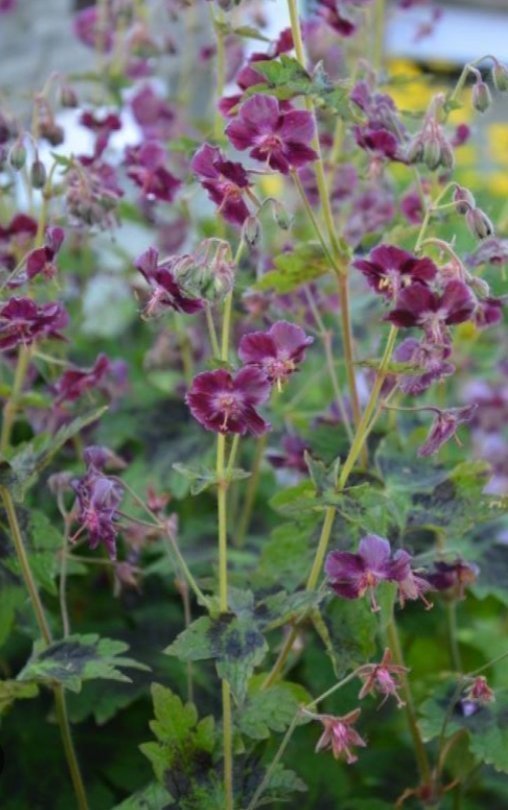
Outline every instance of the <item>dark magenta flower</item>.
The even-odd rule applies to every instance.
[[[238,225],[243,225],[249,214],[249,210],[244,200],[244,193],[250,186],[247,172],[240,163],[227,160],[220,149],[205,143],[196,153],[191,162],[191,169],[200,179],[201,184],[207,191],[211,200],[218,205],[218,209],[226,221]]]
[[[420,341],[415,338],[407,338],[399,344],[394,353],[394,361],[404,363],[411,363],[415,365],[415,372],[405,372],[400,374],[398,382],[400,389],[405,393],[411,395],[419,395],[425,391],[435,382],[453,374],[456,368],[449,360],[451,349],[447,344],[428,343],[425,339]]]
[[[494,326],[502,321],[503,313],[502,311],[504,302],[502,299],[490,296],[478,302],[477,306],[474,312],[473,320],[478,329],[483,329]]]
[[[305,459],[305,451],[310,450],[309,446],[305,441],[295,434],[289,434],[282,437],[280,450],[276,451],[271,451],[267,453],[267,460],[277,469],[286,469],[295,471],[299,473],[308,473],[308,468]]]
[[[499,267],[502,267],[508,263],[508,240],[495,237],[490,237],[482,242],[472,255],[467,257],[466,261],[469,266],[474,267],[480,266],[484,264],[488,264]]]
[[[54,388],[56,395],[55,405],[58,405],[64,402],[72,402],[78,399],[86,391],[99,387],[104,378],[111,368],[111,364],[108,358],[103,354],[99,354],[92,368],[88,369],[83,369],[76,367],[68,368],[56,382]]]
[[[338,551],[329,552],[325,564],[325,570],[332,588],[338,595],[348,599],[360,598],[368,592],[373,612],[379,611],[374,591],[382,581],[392,581],[397,583],[400,602],[403,606],[406,599],[422,598],[425,604],[423,593],[431,587],[425,580],[415,574],[411,567],[411,556],[405,550],[399,550],[392,556],[389,540],[370,533],[361,539],[357,553]]]
[[[355,32],[357,27],[355,22],[343,9],[337,0],[318,0],[317,14],[338,34],[343,37],[351,37]]]
[[[122,126],[119,116],[115,113],[108,113],[102,116],[94,114],[94,112],[87,110],[82,113],[79,120],[80,124],[94,133],[96,137],[94,152],[95,156],[100,156],[107,146],[110,138],[113,132],[120,130]]]
[[[113,23],[109,9],[104,21],[102,15],[102,11],[96,6],[81,9],[74,17],[73,26],[76,37],[86,46],[106,53],[110,52],[113,46]]]
[[[372,693],[382,695],[383,699],[380,705],[381,707],[389,697],[393,695],[399,709],[405,705],[399,694],[399,690],[401,687],[400,679],[409,671],[406,667],[392,663],[392,655],[390,649],[386,648],[379,664],[366,664],[359,669],[358,674],[363,681],[363,685],[358,696],[360,700]]]
[[[395,308],[388,314],[387,319],[397,326],[404,328],[419,326],[424,329],[429,339],[436,342],[444,342],[446,335],[446,326],[461,323],[470,319],[474,311],[476,302],[469,288],[462,281],[454,280],[446,284],[441,295],[431,291],[426,285],[420,282],[415,282],[401,291],[396,301]]]
[[[172,174],[166,167],[166,150],[158,143],[154,141],[147,141],[135,147],[128,147],[125,151],[125,160],[127,167],[127,174],[140,188],[143,196],[151,201],[156,200],[167,202],[172,202],[182,182]]]
[[[324,730],[316,746],[316,752],[323,750],[331,750],[336,760],[343,759],[349,764],[355,763],[358,758],[351,749],[355,747],[366,747],[366,742],[359,734],[354,727],[361,713],[361,709],[357,708],[346,715],[338,717],[324,714],[314,716],[314,719],[318,720],[324,725]]]
[[[454,562],[450,563],[441,560],[434,563],[434,568],[430,571],[426,573],[426,578],[434,590],[447,591],[454,599],[463,599],[465,588],[476,581],[480,570],[476,564],[467,562],[457,558]]]
[[[471,420],[476,409],[476,404],[472,404],[464,407],[445,410],[433,408],[436,413],[436,417],[424,444],[418,450],[418,455],[423,457],[435,454],[448,440],[454,436],[460,424],[467,422]]]
[[[349,244],[355,246],[362,242],[363,238],[368,234],[379,231],[389,225],[395,215],[395,209],[393,191],[386,185],[378,182],[362,189],[353,197],[351,210],[344,229],[344,236]]]
[[[292,169],[299,168],[316,159],[317,155],[310,145],[314,135],[314,123],[311,115],[306,111],[284,108],[274,96],[256,94],[243,103],[237,117],[226,127],[226,133],[233,145],[241,151],[249,149],[250,156],[267,164],[272,168],[287,175]]]
[[[116,548],[118,509],[124,494],[122,486],[114,479],[105,475],[99,466],[90,463],[84,477],[73,481],[71,485],[76,495],[78,508],[75,521],[80,524],[79,534],[83,531],[87,531],[90,548],[95,550],[102,542],[106,549],[110,559],[116,559]]]
[[[255,332],[245,335],[241,340],[239,345],[238,354],[243,363],[256,366],[263,370],[272,384],[276,383],[280,386],[296,370],[298,365],[304,358],[306,348],[313,343],[313,338],[306,335],[302,328],[286,321],[278,321],[266,332]]]
[[[410,224],[419,225],[423,220],[424,212],[424,208],[421,196],[417,191],[411,191],[402,197],[400,204],[401,212]]]
[[[54,260],[63,242],[65,234],[63,229],[57,226],[48,228],[46,232],[44,245],[29,252],[26,258],[25,270],[20,274],[16,273],[15,277],[9,283],[8,287],[16,287],[41,274],[47,279],[51,279],[55,276],[57,269]]]
[[[399,158],[399,140],[395,134],[380,124],[373,123],[369,123],[363,127],[358,125],[354,127],[354,132],[356,143],[361,148],[376,155],[385,157],[393,160]]]
[[[198,298],[192,298],[185,294],[175,277],[172,267],[173,263],[171,259],[159,262],[159,255],[157,249],[149,248],[135,261],[135,266],[142,274],[152,289],[152,293],[144,309],[144,314],[148,317],[158,314],[168,308],[181,312],[192,314],[204,308],[204,302]]]
[[[60,332],[68,323],[68,317],[67,313],[61,304],[57,302],[48,303],[39,305],[31,299],[13,297],[0,308],[0,349],[4,350],[13,348],[20,345],[30,345],[39,340],[47,338],[64,339]]]
[[[258,436],[266,432],[270,427],[256,411],[256,406],[263,404],[268,399],[271,387],[266,375],[259,369],[254,367],[244,367],[234,375],[223,369],[201,373],[194,380],[186,396],[186,401],[195,419],[208,430],[223,433],[236,433],[242,435],[249,433]]]
[[[429,258],[419,258],[406,251],[395,246],[382,244],[372,251],[368,259],[357,259],[353,264],[366,278],[370,286],[377,292],[389,298],[396,298],[404,287],[416,281],[426,284],[434,279],[437,274],[437,267]]]
[[[149,84],[146,84],[140,88],[130,100],[130,105],[135,119],[141,128],[146,139],[155,139],[165,140],[171,137],[176,119],[176,115],[173,109],[164,99],[159,96]]]

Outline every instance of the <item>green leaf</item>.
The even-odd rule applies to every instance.
[[[42,434],[16,451],[15,455],[11,457],[8,463],[12,479],[10,487],[13,496],[16,500],[21,501],[30,487],[36,482],[43,469],[49,464],[53,457],[67,441],[75,436],[85,427],[98,420],[108,407],[101,407],[85,415],[79,417],[63,427],[53,436]],[[2,473],[5,474],[5,461],[2,465]]]
[[[218,483],[216,470],[201,465],[196,467],[192,467],[179,463],[174,463],[172,466],[174,470],[186,478],[190,483],[190,491],[191,495],[197,495]],[[239,468],[233,468],[230,473],[229,481],[240,480],[250,477],[251,473]]]
[[[340,458],[335,459],[331,465],[327,465],[319,459],[315,458],[306,450],[304,456],[305,462],[309,471],[309,474],[313,482],[318,495],[322,495],[325,491],[329,489],[333,491],[336,487],[338,475],[340,467]]]
[[[54,596],[57,592],[55,582],[59,567],[56,553],[62,546],[62,535],[52,524],[43,512],[36,510],[29,510],[19,505],[16,510],[18,522],[28,556],[31,570],[38,585]],[[13,553],[4,558],[0,565],[17,576],[21,578],[21,570],[17,556]]]
[[[248,695],[238,718],[239,728],[242,734],[258,740],[269,738],[271,730],[278,733],[284,732],[292,722],[300,706],[306,702],[310,702],[310,698],[300,686],[303,693],[299,695],[292,687],[297,686],[283,683],[264,689],[257,689]]]
[[[308,283],[322,276],[330,271],[330,262],[319,243],[307,242],[290,252],[279,255],[274,260],[275,270],[271,270],[264,274],[260,280],[254,285],[254,289],[265,290],[272,290],[281,294],[292,292],[300,286]]]
[[[311,515],[310,519],[303,520],[298,523],[285,523],[274,529],[268,541],[264,543],[258,565],[254,574],[254,580],[255,586],[265,587],[278,586],[282,583],[287,591],[292,591],[306,580],[311,564],[313,553],[310,545],[318,525],[318,515]]]
[[[455,680],[439,687],[433,696],[421,705],[422,718],[420,724],[425,741],[432,739],[440,734],[444,718],[449,712],[449,720],[446,727],[446,738],[463,729],[468,733],[470,751],[483,762],[504,773],[508,773],[508,690],[497,690],[495,701],[482,706],[478,706],[474,712],[468,716],[463,715],[458,699],[457,681]]]
[[[315,487],[312,481],[308,480],[304,480],[293,486],[278,492],[269,502],[270,506],[275,510],[287,516],[298,516],[315,510],[321,508],[317,500]]]
[[[121,654],[128,650],[128,645],[123,642],[100,637],[96,634],[74,635],[45,647],[41,642],[35,642],[33,654],[17,678],[22,681],[35,681],[45,683],[56,681],[72,691],[79,692],[83,681],[97,679],[105,679],[131,682],[129,678],[120,669],[125,667],[148,670],[147,666]]]
[[[151,762],[157,779],[168,788],[173,796],[178,796],[179,790],[174,788],[184,778],[189,781],[198,776],[202,779],[213,764],[211,756],[214,750],[216,741],[213,716],[198,721],[197,711],[193,703],[183,704],[180,698],[168,688],[158,684],[152,684],[152,691],[155,719],[150,722],[150,727],[158,742],[146,742],[140,746],[141,751]]]
[[[24,699],[35,697],[38,695],[38,688],[37,684],[32,682],[22,683],[16,680],[0,680],[0,716],[15,700]]]
[[[113,808],[113,810],[164,810],[173,805],[172,797],[162,785],[158,783],[151,783],[143,789],[137,792]]]
[[[184,630],[164,652],[170,655],[174,655],[183,661],[190,661],[214,659],[219,676],[227,680],[236,699],[240,704],[245,696],[249,679],[257,665],[261,663],[268,649],[264,638],[252,616],[245,614],[237,615],[229,613],[222,614],[216,619],[201,617]]]
[[[311,614],[316,630],[322,639],[338,679],[342,678],[349,671],[360,665],[369,661],[376,649],[376,636],[378,629],[378,620],[365,599],[352,600],[333,598],[324,612],[320,613],[317,609]]]

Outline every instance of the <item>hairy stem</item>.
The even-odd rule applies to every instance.
[[[46,647],[52,642],[52,635],[39,594],[36,583],[33,577],[12,498],[7,489],[0,487],[0,495],[5,511],[9,528],[25,585],[29,594],[37,623],[43,641]],[[72,739],[72,735],[68,719],[64,689],[59,685],[55,685],[53,689],[57,719],[73,786],[79,810],[88,810],[88,805],[85,789]]]

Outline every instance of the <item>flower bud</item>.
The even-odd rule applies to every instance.
[[[253,247],[258,242],[261,231],[259,219],[254,215],[250,215],[244,222],[242,230],[242,236],[247,245]]]
[[[26,163],[27,153],[26,149],[20,136],[15,142],[12,147],[9,154],[9,161],[12,168],[18,171],[22,169]]]
[[[488,216],[480,208],[473,208],[468,211],[465,216],[466,222],[472,234],[479,239],[484,239],[490,236],[494,233],[494,227]]]
[[[292,223],[292,218],[286,209],[280,202],[276,200],[272,200],[271,203],[273,216],[276,223],[282,230],[290,230]]]
[[[473,87],[472,92],[472,99],[473,107],[480,112],[484,112],[492,105],[492,97],[488,85],[482,80],[478,80]]]
[[[457,213],[464,215],[471,209],[474,209],[476,205],[474,196],[472,194],[467,188],[457,185],[454,192],[453,197]]]
[[[31,184],[34,189],[41,189],[45,186],[47,176],[45,167],[43,162],[37,158],[33,162],[31,167],[30,174]]]
[[[78,98],[76,93],[74,89],[68,84],[63,84],[60,90],[60,102],[62,107],[69,108],[76,108],[78,105]]]
[[[508,91],[508,70],[506,66],[496,61],[492,69],[492,77],[493,83],[497,90],[501,92],[505,92]]]
[[[407,149],[406,155],[406,159],[409,164],[414,164],[420,162],[423,158],[423,144],[420,137],[415,137],[409,145]]]
[[[423,161],[430,171],[434,170],[438,168],[441,162],[442,145],[440,140],[437,136],[433,134],[425,141],[423,148]]]
[[[455,162],[455,158],[453,148],[447,140],[443,139],[441,146],[441,165],[446,169],[453,169]]]
[[[468,274],[467,281],[468,286],[481,298],[486,298],[490,296],[490,287],[488,283],[482,278]]]

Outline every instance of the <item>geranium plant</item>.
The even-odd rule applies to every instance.
[[[460,167],[461,148],[474,142],[474,121],[508,91],[508,68],[491,54],[465,65],[454,84],[427,87],[427,104],[408,110],[396,102],[400,84],[383,49],[384,6],[380,0],[317,0],[306,13],[292,0],[282,3],[290,25],[274,37],[268,33],[264,4],[238,0],[171,0],[163,4],[110,0],[75,13],[73,33],[92,66],[65,77],[54,73],[34,92],[31,109],[16,115],[6,100],[0,107],[0,329],[2,420],[0,440],[0,741],[6,763],[0,781],[3,808],[246,810],[297,802],[303,808],[502,807],[508,797],[507,594],[508,374],[505,318],[506,210]],[[75,154],[74,128],[88,133],[90,150]],[[16,3],[3,3],[0,13],[17,14]],[[432,4],[428,26],[440,23]],[[404,14],[409,1],[389,12]]]

